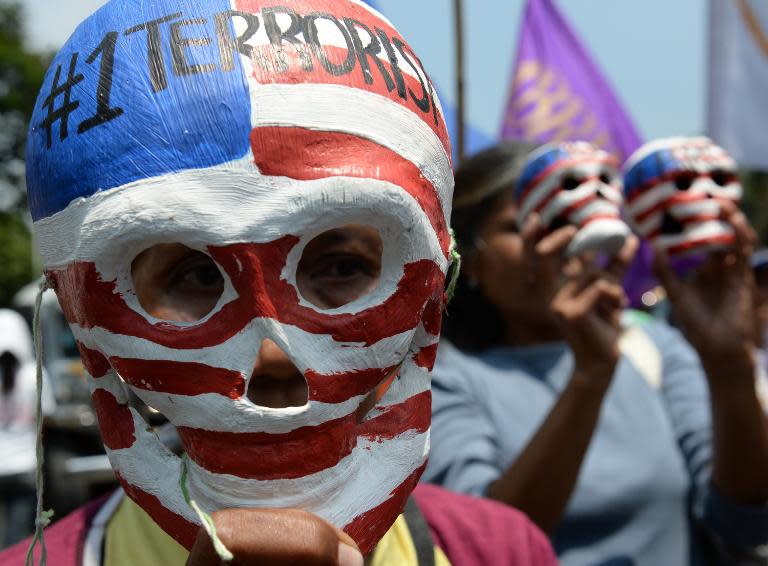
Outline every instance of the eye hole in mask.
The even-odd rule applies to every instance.
[[[577,177],[573,175],[566,175],[562,180],[561,187],[566,191],[570,191],[574,190],[580,186],[584,181],[584,179]]]
[[[736,177],[734,174],[724,170],[715,170],[711,172],[710,176],[713,182],[720,187],[724,187],[729,184],[735,181]]]
[[[383,243],[377,229],[361,225],[347,225],[329,230],[315,237],[305,248],[297,269],[296,279],[299,291],[305,300],[322,309],[333,309],[341,307],[363,297],[373,291],[377,286],[381,276]]]
[[[609,185],[613,183],[613,178],[611,174],[607,172],[602,172],[599,176],[599,180],[604,184]]]
[[[681,191],[686,191],[690,189],[697,176],[693,173],[684,172],[679,174],[675,177],[674,182],[676,188]]]
[[[133,261],[131,271],[134,290],[141,305],[146,312],[158,319],[175,322],[196,322],[202,319],[212,311],[218,302],[224,290],[224,279],[214,260],[204,253],[178,243],[156,245],[140,253]]]

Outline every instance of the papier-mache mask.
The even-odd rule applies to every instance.
[[[622,202],[621,182],[616,159],[608,153],[598,149],[585,141],[544,145],[533,152],[528,159],[515,189],[516,201],[519,207],[518,222],[521,229],[532,213],[539,213],[544,227],[551,231],[569,224],[577,227],[578,231],[566,250],[567,255],[577,255],[587,251],[598,251],[613,254],[622,248],[630,231],[628,226],[621,220],[620,209]]]
[[[193,544],[199,521],[179,488],[183,468],[190,497],[206,511],[237,507],[293,507],[313,512],[348,532],[366,553],[391,526],[420,475],[427,459],[430,418],[430,371],[436,351],[451,240],[447,224],[453,187],[449,142],[439,101],[419,59],[387,20],[359,0],[112,0],[81,24],[53,62],[36,105],[28,145],[28,196],[44,265],[75,336],[91,380],[93,401],[109,459],[127,494],[187,549]],[[161,243],[179,243],[212,257],[224,280],[222,296],[210,313],[197,322],[175,322],[151,317],[138,300],[131,272],[132,261],[144,250]],[[375,228],[383,242],[380,279],[374,290],[341,307],[323,310],[306,300],[297,286],[296,271],[306,245],[325,231],[352,224]],[[308,382],[307,405],[278,409],[255,405],[246,395],[260,344],[270,338],[284,351]],[[183,461],[166,450],[129,402],[129,390],[176,426],[188,459]],[[360,423],[355,411],[383,379],[398,376]]]
[[[705,137],[684,138],[679,137],[653,141],[638,149],[628,160],[624,167],[624,178],[628,217],[634,228],[641,236],[659,246],[673,256],[727,247],[733,243],[735,236],[732,228],[720,219],[722,201],[739,202],[742,196],[742,187],[738,179],[736,162],[721,148]]]

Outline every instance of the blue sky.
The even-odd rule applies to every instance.
[[[704,131],[707,1],[699,0],[559,0],[558,4],[599,63],[646,139],[671,135],[700,133]],[[500,125],[524,0],[465,0],[467,47],[468,118],[473,125],[495,137]],[[454,99],[454,77],[452,0],[377,0],[379,6],[413,46],[442,90],[441,95],[449,105]],[[79,21],[101,4],[104,0],[24,0],[29,15],[30,44],[39,47],[57,47],[63,43]]]

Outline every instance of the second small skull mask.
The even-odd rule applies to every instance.
[[[521,228],[534,211],[540,215],[544,226],[551,231],[568,224],[576,225],[579,229],[567,249],[568,255],[576,255],[588,251],[600,251],[612,254],[622,248],[630,231],[627,225],[621,220],[620,209],[622,202],[621,183],[616,158],[586,142],[547,144],[533,152],[529,158],[516,188],[516,199],[520,209],[518,218]]]
[[[736,163],[724,150],[705,137],[690,138],[671,138],[654,141],[642,147],[625,164],[625,192],[629,219],[638,233],[673,256],[726,247],[734,243],[733,229],[720,219],[722,201],[740,202],[743,188],[738,180]]]

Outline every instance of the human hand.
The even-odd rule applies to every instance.
[[[639,243],[635,236],[630,236],[620,252],[602,269],[596,268],[592,262],[584,258],[575,258],[566,265],[562,274],[562,283],[549,306],[559,320],[564,335],[573,353],[575,364],[574,378],[605,384],[609,383],[619,359],[620,353],[618,344],[621,331],[621,315],[627,301],[621,281],[627,267],[636,253]]]
[[[708,376],[719,375],[732,375],[738,370],[744,370],[744,375],[751,375],[754,364],[753,355],[756,342],[754,302],[755,286],[750,260],[757,237],[743,214],[734,203],[723,201],[721,218],[733,227],[737,241],[732,249],[712,253],[689,278],[680,278],[672,268],[668,257],[662,249],[656,249],[656,273],[665,288],[677,320],[683,333],[699,354]]]
[[[258,565],[285,566],[297,564],[312,566],[363,566],[364,560],[351,538],[322,519],[308,512],[292,509],[231,509],[216,512],[212,515],[218,536],[235,557],[227,566],[254,566]],[[186,564],[188,566],[220,566],[224,564],[215,551],[211,540],[203,528],[199,533]]]
[[[577,227],[570,224],[559,228],[546,235],[540,216],[536,213],[532,213],[526,221],[520,234],[523,242],[522,264],[520,270],[525,278],[529,292],[528,297],[532,304],[549,305],[557,291],[564,262],[564,252],[578,231]]]

